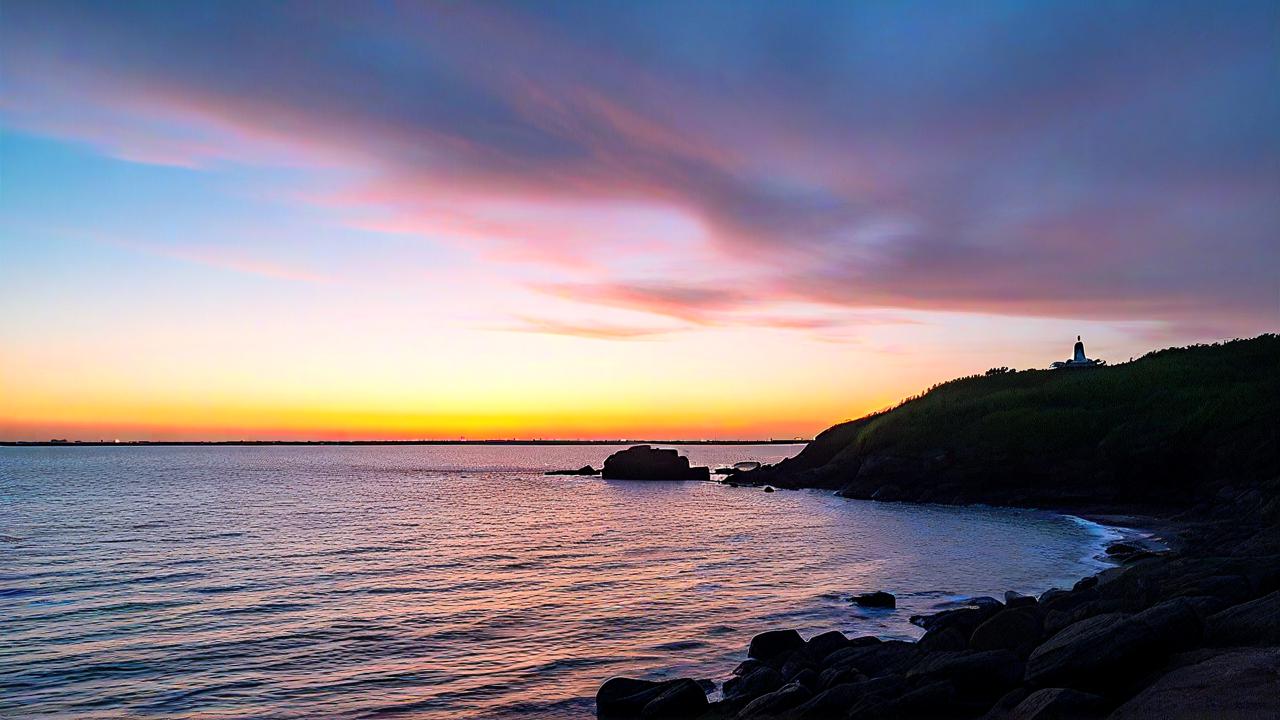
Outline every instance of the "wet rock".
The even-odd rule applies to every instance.
[[[1037,605],[1037,601],[1034,596],[1024,595],[1015,591],[1010,590],[1005,593],[1005,603],[1006,607],[1025,607]]]
[[[1238,645],[1245,646],[1280,645],[1280,590],[1263,597],[1233,606],[1211,615],[1206,622],[1205,637],[1208,644],[1218,646]]]
[[[989,650],[1004,649],[1011,650],[1024,657],[1043,640],[1043,622],[1035,607],[1011,607],[997,613],[976,628],[970,638],[969,647],[975,650]]]
[[[929,616],[913,616],[910,621],[920,626],[931,632],[953,628],[962,635],[966,643],[972,632],[976,627],[1003,609],[1003,605],[998,604],[979,607],[968,607],[945,611]]]
[[[1250,720],[1280,717],[1280,649],[1275,648],[1226,650],[1169,672],[1110,714],[1111,720],[1144,720],[1150,718],[1165,720],[1187,720],[1209,718],[1221,720]]]
[[[1038,600],[1040,604],[1044,604],[1051,600],[1068,595],[1070,591],[1058,588],[1052,588],[1042,593],[1039,597]]]
[[[1031,693],[1006,716],[1010,720],[1090,720],[1101,717],[1106,700],[1099,696],[1067,688],[1047,688]]]
[[[851,598],[851,602],[862,607],[881,608],[896,608],[896,599],[894,595],[883,591],[877,591],[875,592],[859,594]]]
[[[697,682],[689,679],[680,679],[665,683],[658,695],[645,705],[638,717],[644,719],[658,719],[695,718],[705,712],[708,707],[706,694]]]
[[[615,677],[605,682],[598,691],[596,696],[597,716],[603,720],[648,717],[692,717],[704,711],[707,706],[706,694],[697,682],[687,679],[657,682],[621,677]]]
[[[770,493],[775,492],[774,488],[770,486],[765,486],[763,490],[765,491],[763,492]]]
[[[812,692],[799,683],[790,683],[775,691],[756,698],[743,708],[735,717],[739,720],[754,720],[764,718],[774,718],[798,706],[811,698]]]
[[[805,646],[805,642],[797,630],[788,630],[768,631],[755,636],[751,639],[747,657],[759,660],[768,661],[797,650]]]
[[[591,476],[599,473],[601,471],[595,470],[592,466],[588,465],[576,470],[560,470],[548,471],[543,474],[548,475],[576,475]]]
[[[1131,555],[1141,551],[1142,549],[1134,545],[1122,542],[1117,542],[1110,545],[1105,549],[1105,553],[1109,556],[1120,556]]]
[[[710,476],[709,469],[705,467],[690,467],[689,460],[673,449],[659,449],[644,445],[638,445],[612,454],[605,460],[602,472],[603,479],[636,480],[709,480]]]

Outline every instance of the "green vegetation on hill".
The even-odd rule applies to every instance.
[[[820,434],[799,456],[762,471],[755,479],[783,484],[839,488],[847,496],[920,501],[1095,505],[1124,503],[1186,505],[1225,489],[1275,479],[1280,473],[1280,446],[1277,442],[1280,412],[1280,337],[1270,334],[1251,339],[1163,350],[1122,365],[1070,370],[996,371],[943,383],[891,410],[836,426]]]

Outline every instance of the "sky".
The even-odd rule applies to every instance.
[[[0,439],[595,438],[806,438],[830,424],[889,406],[940,381],[997,367],[1046,368],[1083,335],[1090,355],[1118,363],[1160,347],[1255,335],[1280,329],[1280,4],[1273,2],[545,2],[86,2],[0,0]]]

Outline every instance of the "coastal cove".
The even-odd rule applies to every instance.
[[[615,447],[565,446],[510,447],[109,447],[0,449],[8,509],[1,532],[11,561],[0,583],[0,598],[15,650],[0,671],[1,709],[89,717],[151,712],[175,717],[216,710],[227,717],[302,714],[360,717],[391,711],[403,717],[570,718],[590,716],[602,676],[719,677],[738,661],[751,635],[780,626],[909,641],[924,631],[907,620],[978,595],[1044,591],[1109,567],[1100,552],[1120,531],[1066,516],[1036,510],[881,503],[845,499],[823,490],[774,491],[708,482],[635,482],[541,475],[551,468],[600,463]],[[718,466],[745,460],[776,463],[800,446],[700,446],[680,449],[696,463]],[[862,609],[847,602],[852,594],[882,589],[898,594],[896,610]]]
[[[782,626],[757,635],[710,704],[696,678],[654,684],[621,677],[604,682],[596,698],[599,718],[695,716],[703,720],[948,718],[993,720],[1270,718],[1280,715],[1280,452],[1274,419],[1280,411],[1280,337],[1265,334],[1256,338],[1158,351],[1114,367],[1090,364],[1077,343],[1077,366],[1048,371],[997,369],[937,385],[891,409],[830,427],[792,459],[730,476],[727,481],[745,487],[827,488],[841,496],[897,504],[939,503],[968,507],[984,502],[1021,507],[1051,507],[1101,518],[1147,517],[1171,545],[1119,541],[1106,550],[1123,565],[1033,597],[1015,591],[913,619],[927,631],[916,643],[830,631],[810,636]],[[892,595],[876,590],[858,599],[877,606],[893,605]]]

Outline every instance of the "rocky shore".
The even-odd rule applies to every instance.
[[[982,718],[986,720],[1280,718],[1280,453],[1275,418],[1280,415],[1280,338],[1270,334],[1251,340],[1162,351],[1121,366],[1066,373],[1048,371],[996,372],[943,384],[893,410],[834,426],[789,461],[730,476],[731,483],[784,488],[817,487],[862,500],[959,504],[980,503],[1054,509],[1079,514],[1122,513],[1158,518],[1172,547],[1159,552],[1124,542],[1107,549],[1120,565],[1037,597],[978,598],[969,606],[911,619],[927,631],[916,643],[826,632],[806,639],[793,629],[775,629],[752,638],[744,661],[719,683],[694,678],[657,682],[614,677],[596,694],[599,718],[807,719]],[[859,601],[886,606],[891,598],[869,593]]]
[[[604,682],[596,697],[599,718],[795,719],[966,718],[1041,720],[1059,718],[1280,718],[1280,535],[1275,524],[1229,521],[1229,502],[1212,521],[1172,518],[1181,531],[1175,550],[1157,553],[1122,542],[1108,549],[1122,564],[1063,589],[1051,589],[1037,598],[1010,593],[1002,600],[978,598],[965,607],[911,619],[927,631],[917,643],[846,635],[832,631],[806,639],[790,628],[765,632],[752,639],[743,662],[720,685],[720,699],[707,698],[716,683],[695,678],[656,682],[618,678]]]

